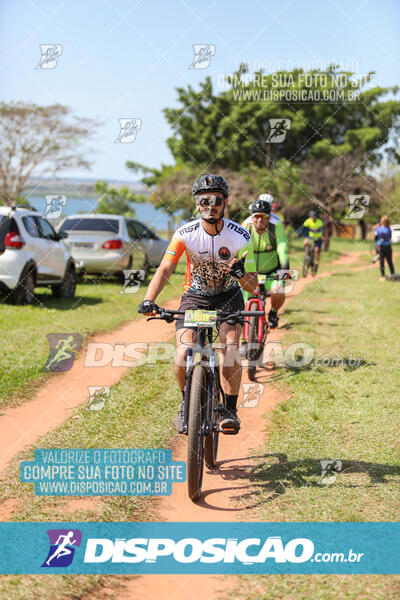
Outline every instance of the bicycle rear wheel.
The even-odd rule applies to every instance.
[[[212,398],[210,399],[212,406],[211,432],[205,437],[205,443],[204,447],[205,453],[205,462],[207,467],[211,469],[215,467],[217,457],[219,436],[218,425],[218,408],[220,401],[221,390],[220,383],[219,368],[215,366],[215,374],[212,389]]]
[[[248,351],[247,356],[249,364],[248,363],[247,371],[248,377],[250,381],[254,381],[256,372],[256,368],[255,364],[258,358],[259,353],[256,346],[257,342],[258,317],[252,316],[249,320],[249,328]]]
[[[188,422],[188,446],[187,463],[188,495],[192,501],[198,500],[201,494],[204,458],[204,441],[203,426],[206,420],[206,403],[207,393],[205,368],[201,365],[195,365],[193,371],[191,382],[189,411]]]

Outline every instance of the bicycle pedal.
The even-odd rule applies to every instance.
[[[220,427],[220,430],[223,434],[228,435],[234,435],[238,434],[240,430],[236,428],[228,427]]]

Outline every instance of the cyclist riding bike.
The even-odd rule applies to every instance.
[[[241,287],[252,293],[257,290],[257,278],[255,273],[247,273],[244,267],[245,252],[239,261],[237,257],[240,250],[244,250],[249,246],[250,234],[238,224],[224,217],[224,212],[228,201],[229,189],[224,177],[209,174],[195,180],[192,193],[201,217],[181,227],[174,234],[161,263],[150,283],[144,300],[139,307],[139,312],[155,315],[155,300],[173,272],[182,254],[186,252],[187,266],[183,287],[185,292],[181,299],[179,311],[194,309],[215,310],[220,309],[227,313],[245,309]],[[241,335],[242,323],[231,324],[222,319],[219,332],[223,358],[222,383],[226,401],[226,408],[222,413],[219,425],[222,432],[226,429],[241,429],[236,408],[241,379],[241,363],[237,352]],[[183,397],[184,393],[186,354],[187,347],[193,344],[192,329],[184,327],[183,319],[176,322],[176,349],[175,372]],[[174,426],[179,433],[183,433],[183,401]]]
[[[257,274],[273,275],[278,270],[289,269],[288,244],[286,234],[281,219],[271,212],[272,201],[263,199],[264,195],[251,203],[251,216],[244,223],[251,236],[251,244],[246,261],[246,270],[251,271],[255,270]],[[267,279],[264,285],[266,291],[271,293],[271,307],[267,316],[269,328],[274,328],[278,326],[279,318],[277,312],[284,305],[285,297],[283,290],[284,282]],[[249,297],[246,290],[244,294],[246,302]]]
[[[321,248],[323,240],[323,229],[324,225],[322,220],[318,217],[316,211],[309,211],[309,218],[304,221],[303,226],[308,229],[308,237],[305,238],[304,243],[305,250],[310,241],[313,241],[315,249],[316,264],[315,265],[315,273],[318,269],[318,266],[321,252]]]

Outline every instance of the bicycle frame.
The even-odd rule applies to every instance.
[[[260,283],[260,291],[259,295],[254,295],[248,299],[245,305],[245,310],[248,311],[254,310],[263,311],[264,316],[258,317],[257,337],[257,343],[262,343],[264,339],[265,333],[268,327],[268,321],[265,315],[265,300],[268,294],[265,290],[264,285]],[[245,320],[244,324],[243,335],[244,340],[248,343],[249,339],[249,329],[250,325],[249,321]]]
[[[258,296],[253,296],[246,302],[245,307],[245,311],[255,310],[264,311],[264,301]],[[267,321],[264,314],[264,317],[258,317],[257,338],[257,342],[260,343],[262,342],[264,334],[264,327],[267,326]],[[243,337],[247,343],[249,339],[249,322],[245,320],[244,327]]]
[[[188,435],[188,422],[190,397],[191,379],[195,364],[203,364],[206,369],[206,374],[207,388],[208,392],[207,397],[211,396],[216,367],[215,363],[216,353],[212,345],[212,340],[213,332],[212,328],[202,328],[198,327],[192,329],[197,332],[198,346],[201,355],[199,361],[193,363],[193,347],[189,347],[187,351],[184,398],[184,425],[183,434]],[[212,402],[207,402],[207,416],[204,434],[206,435],[211,432],[212,414]]]

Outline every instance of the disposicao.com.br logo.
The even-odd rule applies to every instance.
[[[38,523],[14,522],[0,524],[0,547],[5,547],[9,539],[15,540],[15,551],[0,553],[0,574],[39,574],[44,572],[80,574],[163,574],[191,573],[196,574],[248,574],[269,573],[306,574],[310,573],[362,574],[400,574],[399,557],[400,523],[343,523],[301,523],[225,522],[221,523],[99,522]]]
[[[167,558],[181,564],[197,563],[241,563],[245,565],[264,563],[269,559],[277,563],[303,563],[309,561],[314,562],[314,544],[309,538],[294,538],[284,544],[280,536],[270,536],[265,539],[259,538],[246,538],[241,540],[230,538],[211,538],[203,540],[196,538],[184,538],[177,541],[170,538],[136,538],[126,539],[92,538],[87,541],[84,559],[84,563],[106,563],[110,561],[114,563],[154,563]],[[343,553],[315,553],[315,562],[350,562],[359,561],[362,555],[349,550],[348,557]]]

